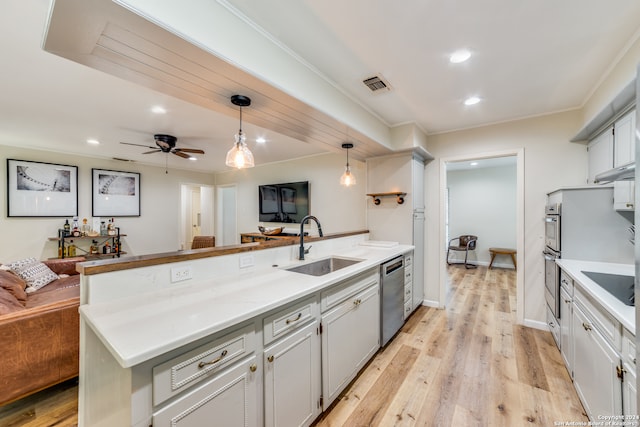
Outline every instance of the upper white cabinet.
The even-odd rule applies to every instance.
[[[632,110],[623,116],[614,123],[614,167],[620,166],[635,160],[635,146],[634,142],[635,124],[635,110]]]
[[[588,183],[593,184],[596,176],[600,173],[604,172],[613,168],[614,160],[614,146],[613,127],[609,127],[605,131],[589,142],[588,147],[588,168],[589,172]]]
[[[635,110],[632,110],[614,123],[614,168],[635,161],[635,137],[636,117]],[[635,185],[634,181],[616,181],[614,184],[614,208],[619,211],[624,210],[630,211],[635,209]]]

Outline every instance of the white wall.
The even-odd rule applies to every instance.
[[[237,194],[237,233],[250,232],[258,232],[258,207],[258,186],[262,184],[272,184],[301,181],[309,181],[310,213],[318,218],[325,233],[332,233],[366,229],[366,175],[364,163],[350,158],[351,170],[357,181],[356,185],[348,188],[340,186],[339,179],[345,168],[346,155],[331,153],[290,161],[266,165],[259,165],[253,168],[238,171],[234,170],[216,175],[216,185],[236,184]],[[316,228],[314,223],[310,228],[312,234],[316,234]],[[284,224],[289,227],[297,227],[290,224]]]
[[[524,149],[524,263],[518,267],[524,269],[524,319],[536,322],[543,322],[545,318],[544,281],[544,266],[542,257],[544,228],[543,220],[546,193],[563,186],[585,184],[587,174],[587,154],[585,145],[568,142],[575,132],[581,119],[580,111],[573,111],[444,134],[429,136],[429,150],[436,159],[426,165],[427,202],[426,207],[427,246],[426,273],[426,300],[438,301],[442,300],[440,290],[440,253],[445,236],[440,236],[441,213],[440,194],[441,190],[440,175],[440,159],[459,156],[470,158],[482,157],[487,153]]]
[[[492,167],[477,169],[453,171],[447,171],[447,186],[449,190],[449,217],[450,239],[465,234],[470,234],[478,236],[476,250],[470,252],[469,259],[476,260],[482,265],[488,265],[490,260],[489,247],[516,248],[516,164],[509,166]],[[493,265],[504,267],[514,267],[509,259],[497,258]],[[464,252],[458,252],[452,251],[450,260],[464,260]]]
[[[57,256],[57,243],[46,239],[57,236],[57,231],[64,223],[65,218],[8,218],[6,194],[7,184],[6,158],[54,163],[78,166],[78,198],[79,218],[91,218],[91,168],[97,168],[141,173],[141,217],[115,218],[116,224],[127,237],[123,239],[123,250],[134,255],[172,251],[179,249],[180,217],[180,183],[197,183],[213,185],[214,175],[171,169],[167,175],[164,168],[155,167],[106,159],[75,156],[51,152],[23,149],[18,147],[0,146],[0,182],[1,194],[0,203],[3,209],[0,232],[4,244],[0,245],[0,264],[29,256],[41,259]]]

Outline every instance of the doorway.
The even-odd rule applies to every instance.
[[[214,187],[197,184],[181,184],[181,210],[180,249],[189,249],[194,236],[203,235],[214,235]]]
[[[511,246],[515,235],[516,260],[518,265],[516,282],[517,317],[519,324],[524,321],[524,236],[524,149],[517,150],[444,158],[440,162],[440,243],[440,305],[445,306],[448,292],[447,247],[449,240],[459,234],[477,234],[473,232],[462,232],[466,229],[473,230],[480,229],[478,239],[479,248],[475,251],[478,258],[474,260],[483,265],[488,265],[488,247]],[[481,193],[490,194],[488,189],[473,188],[473,185],[483,185],[482,182],[471,183],[470,188],[465,189],[459,185],[456,186],[456,194],[466,191],[466,195],[454,194],[449,184],[449,172],[456,169],[470,170],[481,163],[498,165],[503,163],[515,165],[515,171],[511,175],[511,179],[515,180],[515,196],[510,198],[511,210],[516,212],[512,225],[515,229],[511,235],[495,228],[495,224],[472,224],[474,218],[482,218],[478,203],[484,203]],[[467,203],[472,205],[460,214],[461,206],[460,197],[467,197]],[[492,208],[501,209],[507,208],[488,204],[484,207],[485,215],[490,216]],[[468,177],[472,178],[474,174],[470,172]],[[482,172],[476,171],[475,177]],[[481,239],[485,244],[480,247]]]

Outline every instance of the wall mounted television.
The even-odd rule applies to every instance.
[[[258,189],[259,205],[259,222],[299,223],[305,216],[309,214],[309,184],[307,180],[300,182],[263,185],[259,185]]]

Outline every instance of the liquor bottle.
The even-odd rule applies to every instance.
[[[81,235],[83,236],[87,236],[89,231],[89,227],[87,218],[83,218],[82,222]]]
[[[64,231],[64,236],[69,236],[70,234],[70,225],[68,219],[66,219],[63,227]]]
[[[98,242],[96,240],[92,240],[92,243],[90,247],[90,254],[98,254],[99,252],[98,246]]]
[[[75,257],[76,255],[76,247],[72,240],[70,240],[70,243],[67,250],[68,254],[68,257]]]

